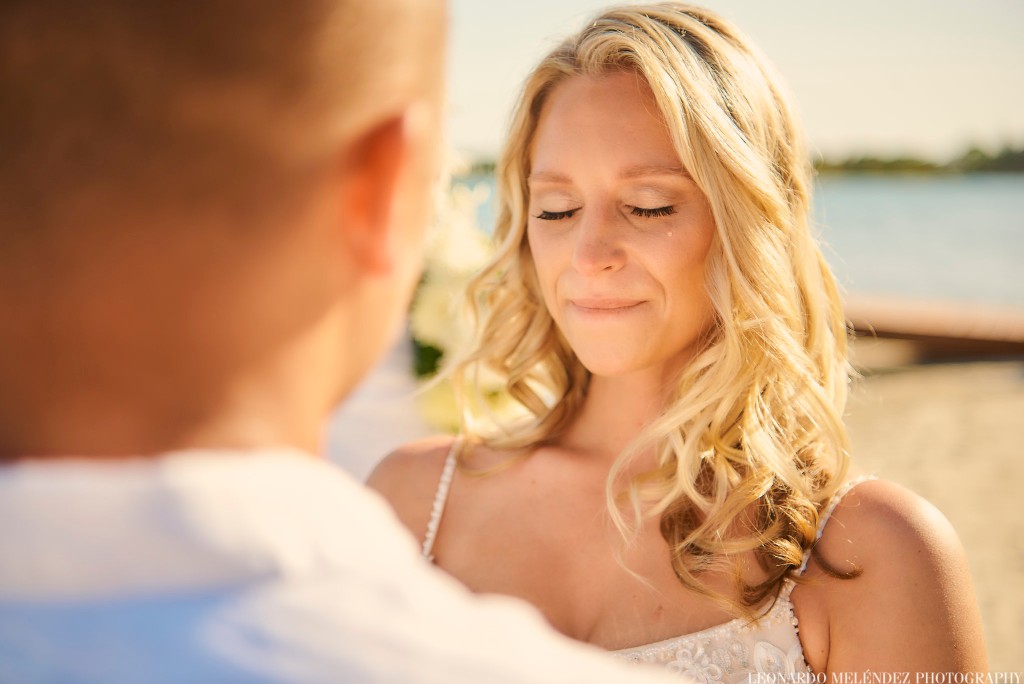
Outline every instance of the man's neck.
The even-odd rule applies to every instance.
[[[198,373],[181,367],[163,373],[148,367],[123,374],[124,380],[101,383],[110,376],[100,374],[92,383],[55,378],[51,383],[30,374],[2,373],[13,381],[0,396],[0,460],[74,457],[107,458],[137,457],[193,448],[249,449],[288,446],[317,453],[323,427],[335,402],[337,389],[297,372],[286,359],[275,363],[265,362],[249,373],[236,368],[219,374],[211,367]]]
[[[34,412],[4,411],[5,425],[0,431],[0,461],[49,458],[83,457],[101,459],[133,458],[158,455],[166,452],[197,448],[244,450],[287,446],[314,453],[320,449],[320,420],[304,424],[296,420],[283,405],[276,412],[269,404],[263,412],[244,405],[231,407],[197,404],[174,410],[165,404],[159,408],[117,401],[85,403],[71,402],[55,405],[50,411]]]

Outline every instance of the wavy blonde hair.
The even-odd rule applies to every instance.
[[[671,551],[671,563],[681,582],[742,614],[754,615],[753,607],[774,594],[813,545],[820,511],[837,489],[848,467],[848,438],[842,419],[848,385],[847,332],[837,286],[808,224],[813,168],[792,108],[767,60],[735,27],[706,9],[674,3],[608,9],[544,58],[526,80],[497,169],[499,212],[495,235],[497,254],[468,287],[468,304],[477,324],[473,349],[452,366],[465,433],[498,449],[528,449],[553,440],[574,420],[585,400],[589,375],[555,325],[543,303],[526,233],[531,144],[546,97],[565,79],[631,69],[649,83],[679,157],[710,203],[717,231],[708,258],[706,284],[717,324],[700,352],[680,375],[675,400],[619,457],[608,479],[609,513],[627,539],[637,534],[644,519],[657,516]],[[474,428],[482,403],[475,389],[480,373],[496,374],[527,416],[485,436]],[[741,599],[716,594],[703,585],[700,574],[714,567],[732,571]],[[753,549],[768,579],[755,585],[745,584],[732,558]],[[657,468],[633,479],[623,476],[632,458],[654,451]]]

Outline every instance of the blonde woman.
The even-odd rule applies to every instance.
[[[656,663],[704,681],[747,681],[748,674],[985,670],[981,625],[962,548],[949,524],[927,502],[891,483],[849,478],[847,435],[842,420],[848,382],[846,331],[836,286],[808,223],[812,168],[794,114],[766,60],[735,27],[705,9],[668,3],[607,10],[545,58],[527,79],[498,170],[500,202],[496,257],[469,288],[478,324],[476,347],[453,368],[464,411],[463,436],[412,444],[387,458],[370,479],[424,544],[424,554],[475,591],[515,595],[535,604],[557,630],[630,659]],[[487,433],[477,428],[484,403],[473,389],[478,372],[499,375],[526,415]]]

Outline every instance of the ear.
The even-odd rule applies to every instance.
[[[366,272],[377,273],[390,271],[393,262],[392,245],[393,216],[400,188],[400,180],[409,158],[408,113],[386,119],[352,142],[346,151],[343,171],[342,214],[341,218],[343,237],[354,262]]]

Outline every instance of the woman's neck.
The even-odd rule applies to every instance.
[[[639,435],[641,431],[659,417],[671,398],[673,385],[668,379],[662,368],[619,376],[609,377],[595,376],[591,377],[585,401],[579,414],[559,441],[563,447],[615,459]]]

